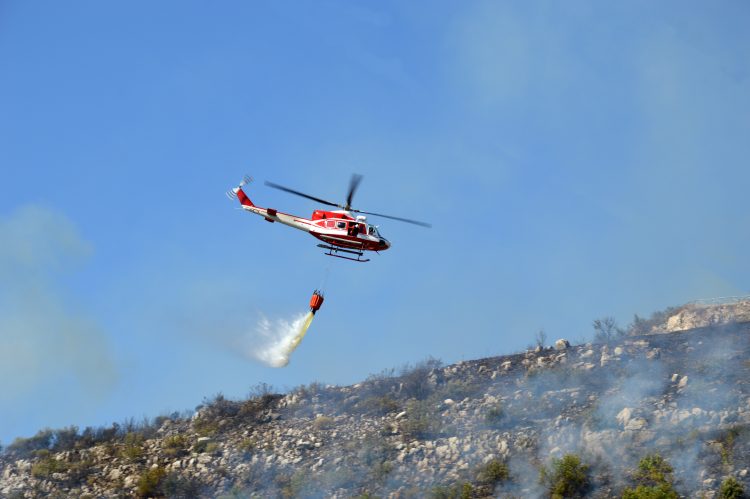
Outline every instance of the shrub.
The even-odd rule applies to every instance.
[[[721,446],[720,452],[722,460],[722,463],[726,465],[731,464],[734,450],[735,442],[741,434],[740,429],[735,426],[730,428],[723,433],[719,439]]]
[[[429,380],[429,375],[432,370],[442,367],[442,361],[431,357],[412,366],[407,365],[402,368],[401,373],[402,392],[405,397],[420,400],[427,398],[431,393],[433,388]]]
[[[391,472],[394,466],[390,461],[383,461],[374,464],[372,468],[372,475],[376,481],[380,481],[384,480]]]
[[[580,457],[574,454],[566,454],[560,459],[553,459],[550,470],[543,466],[540,472],[540,483],[546,485],[550,493],[551,499],[556,499],[568,497],[578,497],[583,495],[589,487],[589,466],[582,463]]]
[[[188,443],[186,438],[182,435],[177,434],[168,437],[164,440],[163,447],[164,454],[168,457],[173,458],[180,457],[187,454]]]
[[[356,409],[360,412],[378,415],[385,415],[391,413],[401,411],[401,404],[389,395],[373,394],[363,399],[354,405],[354,409]]]
[[[622,499],[679,499],[679,496],[671,484],[659,484],[661,485],[651,486],[640,485],[634,489],[626,488],[623,492]]]
[[[121,456],[132,462],[140,461],[144,455],[144,451],[143,447],[144,437],[142,434],[135,432],[129,432],[124,439],[124,446],[121,451]]]
[[[196,441],[192,448],[193,451],[199,453],[207,453],[212,454],[218,450],[218,443],[212,441],[208,439],[204,439]]]
[[[162,467],[157,467],[148,470],[142,474],[138,481],[137,490],[137,495],[142,498],[153,497],[159,497],[164,495],[161,489],[161,484],[166,475],[166,470]]]
[[[495,486],[493,485],[506,481],[509,477],[509,470],[507,465],[503,462],[497,459],[493,459],[483,466],[478,469],[477,474],[477,481],[482,484]]]
[[[219,429],[219,426],[217,421],[209,417],[200,417],[193,422],[193,427],[196,432],[199,436],[211,437],[217,434]]]
[[[328,429],[332,427],[334,423],[334,419],[330,417],[326,416],[317,416],[313,422],[313,427],[317,430],[321,430]]]
[[[165,475],[159,484],[158,491],[171,499],[192,499],[200,496],[201,490],[201,484],[196,479],[189,477],[184,477],[176,473],[170,473]]]
[[[48,452],[42,455],[39,460],[32,465],[31,473],[34,478],[46,479],[50,478],[53,473],[62,473],[66,472],[68,468],[67,464],[63,461],[55,459]]]
[[[43,429],[38,432],[33,437],[27,438],[17,438],[8,446],[7,451],[15,455],[26,457],[30,456],[34,451],[44,449],[50,449],[53,435],[53,431],[50,429]]]
[[[503,425],[505,417],[505,413],[502,408],[501,404],[496,404],[489,408],[485,414],[485,423],[491,428],[501,428]]]
[[[669,463],[662,457],[658,454],[651,454],[642,458],[639,463],[638,468],[634,476],[637,481],[645,485],[656,485],[672,482],[672,477],[673,469]]]
[[[298,471],[291,475],[277,475],[275,479],[277,487],[278,487],[280,496],[285,499],[297,497],[302,493],[306,485],[308,485],[309,479],[308,475],[303,471]]]
[[[433,399],[441,400],[449,398],[459,401],[472,396],[478,392],[480,388],[479,384],[461,380],[451,380],[438,388],[434,394]]]
[[[245,438],[240,442],[239,446],[239,449],[244,452],[247,453],[252,452],[255,448],[257,444],[257,441],[253,438]]]
[[[618,327],[616,321],[613,317],[606,317],[594,320],[592,324],[595,332],[594,341],[599,342],[608,342],[618,337],[623,337],[626,333],[626,331]]]
[[[651,454],[642,458],[639,463],[638,468],[632,476],[640,484],[634,489],[626,488],[623,492],[623,499],[678,499],[679,495],[673,487],[672,478],[673,469],[669,463],[662,457],[658,454]]]
[[[474,495],[474,487],[469,483],[465,482],[460,484],[456,484],[451,486],[437,486],[432,489],[429,496],[433,499],[471,499]]]
[[[722,482],[719,493],[719,497],[723,499],[741,499],[745,497],[744,489],[740,483],[733,477],[729,477]]]
[[[412,401],[407,406],[407,414],[406,418],[400,425],[400,429],[404,438],[408,440],[416,440],[429,438],[439,433],[439,424],[436,416],[430,409],[429,405],[425,402]]]
[[[53,433],[53,444],[52,449],[55,451],[65,451],[74,449],[78,438],[78,426],[68,426],[70,427],[54,430]]]

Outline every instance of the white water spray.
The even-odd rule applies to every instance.
[[[298,315],[294,320],[279,319],[272,321],[265,317],[261,318],[253,332],[247,336],[243,353],[248,357],[259,361],[272,367],[284,367],[288,365],[290,356],[304,337],[314,317],[312,312]]]

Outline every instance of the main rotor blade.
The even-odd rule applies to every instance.
[[[346,205],[344,209],[350,209],[353,197],[363,176],[358,174],[353,174],[351,178],[350,183],[348,194],[346,200]]]
[[[324,204],[331,206],[343,208],[339,205],[301,192],[273,183],[274,182],[265,181],[265,185],[277,189],[293,194]]]
[[[428,223],[404,218],[387,215],[353,209],[349,211],[359,213],[366,214],[395,220],[413,224],[428,228],[432,228],[432,225]]]

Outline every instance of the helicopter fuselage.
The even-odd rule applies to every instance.
[[[244,210],[262,216],[268,222],[277,222],[309,233],[323,242],[335,247],[347,248],[359,251],[383,251],[389,249],[391,245],[389,241],[380,235],[376,226],[368,224],[365,216],[352,217],[350,213],[344,210],[329,211],[323,210],[315,210],[309,219],[281,212],[275,209],[259,207],[252,203],[241,188],[237,188],[236,194]]]

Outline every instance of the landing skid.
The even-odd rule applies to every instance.
[[[369,259],[361,259],[364,253],[361,251],[351,250],[322,244],[318,244],[317,246],[324,249],[328,250],[328,252],[323,254],[329,256],[336,257],[353,261],[360,262],[364,263],[370,261]],[[340,252],[347,253],[357,255],[357,258],[354,258],[342,255],[334,254]]]

